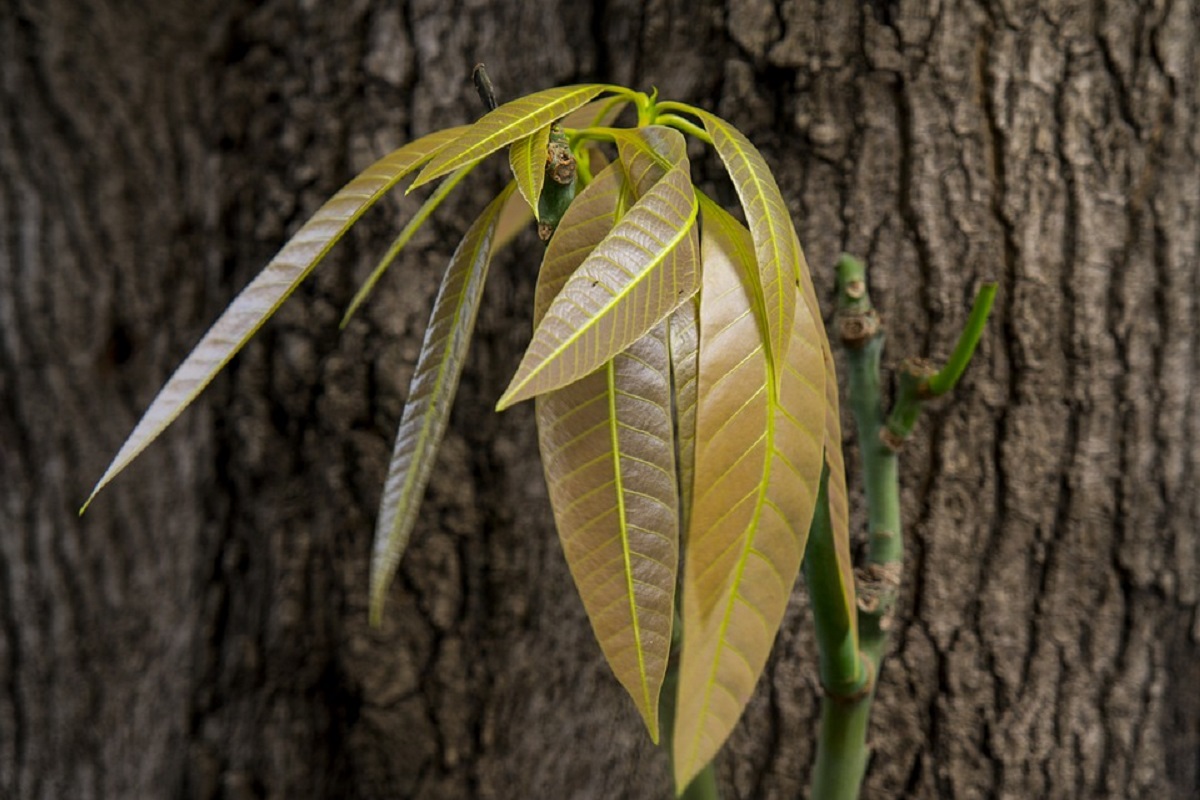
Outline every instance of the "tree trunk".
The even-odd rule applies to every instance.
[[[468,71],[485,60],[503,98],[583,79],[622,82],[717,110],[759,143],[779,177],[825,301],[832,295],[832,264],[842,249],[866,257],[890,337],[886,359],[947,355],[981,279],[997,278],[1002,294],[975,364],[951,399],[934,404],[902,458],[908,549],[901,619],[880,685],[866,798],[1195,797],[1200,790],[1200,644],[1197,461],[1200,456],[1200,4],[1195,0],[820,3],[751,1],[433,2],[6,0],[0,26],[0,796],[14,798],[668,798],[667,765],[601,660],[553,533],[528,404],[497,416],[491,410],[527,342],[538,245],[528,234],[495,266],[453,422],[381,630],[367,626],[367,573],[373,522],[391,443],[436,284],[455,241],[503,177],[498,163],[429,227],[344,334],[338,316],[415,199],[398,195],[361,225],[188,412],[78,519],[75,511],[154,393],[216,315],[317,205],[368,162],[417,135],[480,115]],[[793,798],[806,793],[819,689],[803,591],[799,589],[764,680],[718,765],[728,798]]]

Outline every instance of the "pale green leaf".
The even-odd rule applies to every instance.
[[[503,207],[515,186],[511,183],[489,205],[470,228],[453,255],[436,298],[399,427],[381,501],[371,569],[371,620],[379,623],[387,591],[408,542],[444,433],[470,340],[493,251],[494,234]]]
[[[547,162],[547,150],[551,128],[549,124],[533,133],[512,143],[509,151],[510,167],[520,192],[533,211],[536,219],[545,178]]]
[[[680,152],[680,159],[640,197],[602,242],[594,248],[562,288],[544,318],[539,322],[516,374],[498,405],[499,410],[527,398],[568,384],[593,371],[644,334],[695,293],[699,286],[693,257],[672,258],[674,248],[695,241],[693,229],[697,202],[690,178],[686,156]]]
[[[598,84],[587,84],[555,88],[531,94],[500,106],[479,119],[466,133],[437,155],[418,175],[413,184],[414,188],[468,164],[478,161],[508,145],[545,127],[583,105],[601,93],[616,88]]]
[[[699,109],[691,109],[705,126],[739,196],[753,240],[760,282],[763,292],[768,330],[768,358],[774,363],[782,363],[789,345],[802,260],[790,215],[773,176],[761,154],[742,133],[719,117]]]
[[[473,165],[461,169],[447,177],[426,200],[393,241],[389,248],[353,297],[340,323],[340,328],[344,329],[354,314],[369,295],[382,276],[392,264],[411,239],[450,193],[472,170]]]
[[[817,324],[802,304],[796,314],[786,357],[777,379],[765,346],[766,316],[755,289],[753,240],[747,230],[714,204],[702,204],[702,288],[700,296],[700,344],[693,510],[686,541],[683,605],[684,636],[674,747],[677,786],[684,786],[710,760],[735,726],[763,669],[798,574],[819,487],[825,431],[824,367]]]
[[[661,323],[596,371],[567,386],[539,396],[536,404],[540,446],[549,492],[564,553],[598,641],[613,672],[633,700],[654,741],[658,741],[658,703],[670,651],[678,552],[678,513],[672,431],[670,376],[665,323]]]
[[[333,196],[309,219],[272,260],[231,303],[162,388],[96,485],[80,513],[101,490],[174,421],[274,312],[366,210],[406,175],[430,158],[439,150],[464,132],[466,128],[453,128],[430,134],[400,148],[371,165]]]

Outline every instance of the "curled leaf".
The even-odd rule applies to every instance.
[[[551,127],[549,124],[531,134],[513,143],[510,147],[509,154],[510,166],[519,191],[534,212],[535,218],[540,219],[538,215],[538,206],[546,176],[546,156]]]

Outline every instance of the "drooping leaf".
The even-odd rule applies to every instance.
[[[827,493],[830,512],[831,530],[837,562],[845,615],[837,620],[838,625],[849,628],[852,636],[857,642],[857,620],[856,589],[850,539],[849,510],[840,422],[838,389],[832,353],[827,342],[823,352],[823,362],[826,368],[825,378],[826,400],[825,439],[825,462],[828,468]]]
[[[739,196],[753,240],[764,298],[768,333],[768,358],[774,363],[782,363],[789,345],[793,319],[795,315],[796,288],[802,261],[789,212],[771,172],[757,148],[737,129],[717,116],[700,109],[691,109],[706,128]]]
[[[533,133],[514,142],[510,147],[509,156],[511,169],[521,194],[534,212],[535,218],[540,219],[537,211],[545,180],[547,147],[552,127],[548,124]]]
[[[857,636],[857,606],[849,523],[849,508],[842,443],[838,386],[834,357],[822,319],[811,272],[797,238],[793,241],[800,263],[799,281],[801,300],[818,324],[825,374],[826,404],[825,435],[825,462],[828,469],[827,492],[830,509],[830,522],[846,617],[838,620],[838,624],[850,627],[851,635]]]
[[[668,328],[673,390],[675,398],[675,432],[677,468],[679,479],[681,518],[681,530],[686,531],[689,523],[693,494],[698,383],[699,307],[697,298],[693,297],[670,314]]]
[[[514,403],[572,382],[593,371],[643,335],[699,289],[694,259],[669,257],[676,246],[692,240],[697,205],[686,157],[681,151],[679,160],[637,200],[604,240],[594,248],[564,286],[537,327],[516,374],[497,406],[501,410]]]
[[[380,619],[387,589],[404,553],[443,437],[470,340],[493,251],[494,233],[503,207],[515,187],[511,182],[489,205],[470,228],[453,255],[436,298],[399,427],[381,501],[371,568],[371,619],[376,625]]]
[[[654,741],[658,740],[658,700],[670,650],[678,551],[678,513],[672,431],[669,366],[665,323],[660,324],[596,371],[576,382],[536,398],[539,439],[547,482],[564,553],[597,638],[615,676],[631,696]]]
[[[505,146],[537,131],[583,105],[601,93],[616,88],[599,84],[588,84],[556,88],[534,93],[502,105],[482,117],[464,134],[430,161],[413,182],[414,188],[465,165],[478,161]]]
[[[340,328],[344,329],[356,311],[366,299],[380,279],[411,239],[450,193],[473,169],[473,165],[458,170],[446,178],[425,201],[396,237],[384,255],[353,297],[340,323]]]
[[[369,166],[318,209],[263,270],[235,298],[158,393],[93,490],[80,513],[100,491],[175,420],[305,278],[360,216],[393,186],[467,129],[452,128],[427,135],[402,147]]]
[[[685,786],[721,746],[740,717],[766,662],[799,569],[819,488],[825,427],[824,368],[816,323],[803,305],[796,312],[786,357],[777,379],[765,345],[766,312],[755,288],[753,242],[748,231],[713,203],[702,204],[702,288],[700,296],[700,340],[694,499],[684,558],[683,605],[684,638],[674,747],[677,786]]]
[[[671,431],[671,394],[665,326],[661,325],[592,373],[571,384],[537,397],[538,436],[549,492],[564,553],[597,638],[608,663],[642,715],[653,740],[658,738],[658,701],[669,653],[678,552],[677,503]],[[534,324],[539,323],[571,274],[612,228],[628,199],[622,169],[614,164],[599,175],[570,206],[546,252],[535,296]]]

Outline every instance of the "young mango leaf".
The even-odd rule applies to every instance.
[[[368,208],[404,177],[466,131],[461,127],[432,133],[402,147],[369,166],[318,209],[256,277],[235,298],[158,393],[80,509],[81,514],[100,491],[175,420],[264,323]]]
[[[374,625],[379,623],[388,588],[408,542],[445,430],[465,359],[492,256],[494,235],[501,211],[516,186],[512,182],[486,208],[465,235],[451,259],[436,298],[399,427],[381,501],[371,568],[370,617]]]
[[[545,179],[547,159],[547,148],[549,141],[551,126],[547,125],[512,144],[509,151],[510,167],[516,181],[518,189],[538,219],[538,207]]]
[[[661,179],[648,189],[571,276],[538,325],[517,372],[497,406],[499,411],[517,402],[570,383],[590,373],[637,340],[698,290],[694,259],[671,259],[672,251],[692,236],[697,203],[683,152]]]
[[[665,322],[661,323],[597,370],[572,384],[539,396],[536,404],[540,447],[551,500],[564,553],[598,641],[615,676],[632,698],[654,742],[659,739],[658,702],[670,650],[678,556],[678,504],[672,434],[670,371]]]
[[[537,397],[538,436],[547,483],[564,554],[602,650],[615,676],[632,698],[653,740],[658,741],[658,702],[669,654],[678,553],[677,503],[671,431],[671,391],[664,325],[660,326],[582,380]],[[614,164],[599,175],[570,206],[546,252],[535,296],[535,325],[540,321],[569,277],[614,225],[627,198],[623,171]]]
[[[614,91],[616,87],[598,84],[587,84],[555,88],[531,94],[500,106],[482,117],[464,134],[430,161],[414,181],[410,190],[461,167],[476,162],[507,145],[533,133],[575,110],[604,91]]]
[[[820,483],[825,421],[824,369],[816,322],[802,305],[797,311],[786,357],[777,379],[765,346],[766,314],[754,285],[754,246],[748,231],[713,203],[702,204],[702,288],[700,296],[700,345],[694,502],[684,558],[683,603],[684,636],[674,746],[677,786],[684,787],[714,755],[736,724],[765,665],[799,570]]]
[[[839,572],[845,618],[839,620],[838,624],[849,627],[853,636],[857,637],[857,607],[849,524],[849,510],[840,422],[840,404],[834,356],[823,324],[818,324],[825,372],[826,404],[825,447],[825,462],[828,469],[827,488],[831,529]],[[797,237],[793,244],[799,256],[800,270],[799,274],[801,299],[814,319],[821,320],[821,314],[811,274]]]
[[[757,148],[737,129],[720,118],[701,109],[690,108],[707,130],[739,196],[753,240],[761,283],[763,290],[768,331],[768,358],[775,364],[783,363],[789,345],[795,309],[796,291],[802,262],[790,214],[769,168]]]
[[[369,295],[382,276],[399,255],[410,240],[455,187],[470,173],[474,165],[460,169],[447,177],[427,199],[395,238],[387,251],[353,297],[339,325],[341,329],[345,328],[354,314]]]
[[[827,492],[830,514],[831,531],[837,563],[845,616],[836,621],[838,625],[849,628],[853,639],[857,642],[857,616],[856,589],[849,526],[849,509],[842,444],[839,397],[832,352],[826,343],[823,353],[823,361],[826,367],[826,378],[825,462],[828,469]]]

